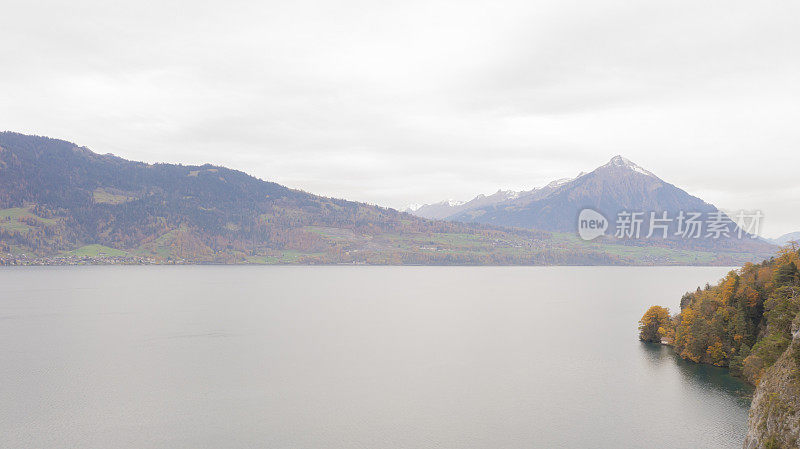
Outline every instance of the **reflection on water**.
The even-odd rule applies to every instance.
[[[736,399],[741,405],[749,407],[752,399],[753,387],[740,379],[731,375],[729,370],[711,365],[696,363],[682,359],[671,347],[662,344],[641,342],[641,348],[651,362],[658,364],[674,364],[686,382],[694,384],[701,389],[719,391]]]

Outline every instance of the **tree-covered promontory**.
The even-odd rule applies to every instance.
[[[776,362],[792,343],[793,333],[798,331],[798,311],[800,307],[800,254],[797,244],[791,244],[780,250],[776,256],[758,264],[747,264],[741,268],[730,272],[715,286],[707,285],[681,297],[681,312],[673,317],[666,316],[663,308],[656,306],[650,308],[640,321],[640,338],[644,341],[667,341],[682,358],[700,363],[706,363],[730,368],[731,372],[756,385],[766,370]]]

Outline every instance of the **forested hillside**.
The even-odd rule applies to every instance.
[[[681,311],[673,317],[668,316],[663,307],[655,306],[648,310],[640,324],[640,339],[647,341],[665,341],[671,343],[681,357],[692,361],[726,367],[756,385],[766,369],[770,367],[787,348],[791,342],[800,304],[800,274],[798,270],[800,256],[796,244],[782,248],[777,256],[758,264],[747,264],[738,270],[732,271],[715,286],[698,287],[696,291],[685,294],[681,300]]]

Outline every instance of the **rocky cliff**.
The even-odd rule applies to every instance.
[[[771,368],[764,373],[754,395],[748,422],[748,431],[744,445],[744,449],[800,449],[800,324],[796,317],[792,326],[793,339],[791,344]]]

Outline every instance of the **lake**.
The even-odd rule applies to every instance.
[[[745,434],[749,389],[721,369],[681,361],[667,348],[637,341],[637,322],[648,306],[659,303],[676,311],[682,293],[723,277],[728,267],[468,267],[108,266],[104,267],[9,267],[0,270],[0,448],[605,448],[740,448]]]

